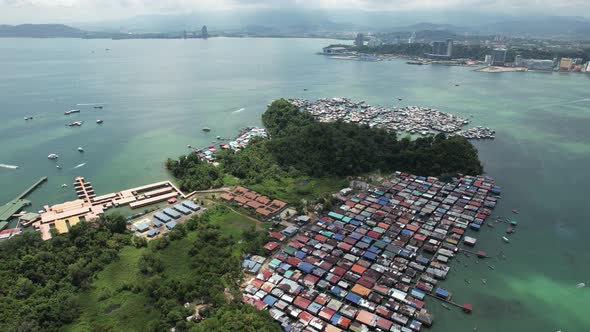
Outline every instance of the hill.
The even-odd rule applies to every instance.
[[[19,38],[17,37],[34,38],[81,38],[87,35],[89,32],[61,24],[24,24],[15,26],[9,25],[0,25],[0,37],[12,37]]]

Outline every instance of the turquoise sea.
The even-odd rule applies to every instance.
[[[590,331],[590,287],[575,289],[578,282],[590,282],[590,197],[590,75],[546,73],[478,73],[469,68],[440,66],[409,66],[402,59],[374,63],[330,59],[314,54],[332,41],[305,39],[236,39],[216,38],[207,40],[146,40],[0,39],[0,164],[19,165],[18,169],[0,168],[0,203],[8,201],[42,176],[49,176],[49,181],[29,197],[35,211],[41,206],[75,198],[73,188],[61,188],[62,183],[71,184],[76,176],[84,176],[93,183],[98,195],[165,179],[164,159],[189,152],[185,145],[206,146],[218,136],[233,137],[241,127],[260,124],[260,116],[270,101],[282,97],[316,98],[341,96],[383,105],[417,105],[430,107],[471,118],[472,124],[493,127],[497,132],[497,140],[475,142],[488,174],[504,189],[496,214],[518,219],[519,225],[509,244],[503,243],[504,227],[486,228],[474,236],[479,239],[477,248],[497,257],[478,264],[462,257],[463,264],[452,263],[456,269],[445,284],[457,302],[474,304],[474,312],[467,316],[457,310],[448,311],[432,300],[427,305],[436,316],[432,331],[552,331],[577,332]],[[85,121],[82,127],[69,128],[64,125],[73,121]],[[46,159],[49,153],[60,154],[57,162]],[[63,115],[69,109],[81,109],[81,114]],[[104,103],[104,109],[93,109],[92,103]],[[516,207],[521,213],[514,216],[510,211]],[[34,116],[33,121],[24,121],[24,116]],[[79,145],[85,149],[84,154],[75,150]],[[203,127],[213,128],[210,133],[202,132]]]

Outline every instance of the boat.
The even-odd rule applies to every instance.
[[[406,64],[413,65],[424,65],[424,62],[420,61],[407,61]]]
[[[47,158],[50,159],[55,160],[59,158],[59,155],[52,153],[53,154],[49,154]]]
[[[193,147],[189,144],[188,146],[187,144],[187,148],[191,148]]]
[[[451,310],[451,308],[447,305],[445,303],[441,303],[441,306],[448,310]]]
[[[502,240],[507,243],[509,243],[510,242],[508,238],[506,237],[502,237]]]
[[[512,209],[512,212],[516,214],[518,214],[519,213],[517,209],[513,208],[515,209]]]
[[[62,184],[61,187],[64,188],[68,187],[68,185],[66,184]]]
[[[494,225],[491,223],[487,223],[487,226],[491,228],[494,228]]]
[[[455,87],[461,86],[459,84],[455,84]]]
[[[586,285],[586,283],[582,282],[578,284],[577,283],[576,288],[580,289],[578,288],[584,288]]]
[[[84,123],[81,121],[77,121],[67,124],[65,125],[67,126],[72,127],[79,126],[80,126]]]
[[[31,120],[34,118],[31,116],[28,116],[24,117],[25,122],[26,121]]]
[[[221,140],[221,136],[217,136],[217,139],[220,140]]]
[[[73,109],[73,110],[68,111],[64,112],[64,115],[70,115],[76,113],[80,113],[80,110]]]
[[[84,149],[82,147],[78,147],[77,150],[80,152],[84,152]]]
[[[488,267],[493,270],[495,270],[495,267],[491,265],[488,264]]]
[[[487,284],[487,280],[484,278],[481,279],[481,280],[483,284]]]
[[[102,124],[103,122],[104,121],[99,119],[97,120],[96,121],[97,124]]]
[[[94,106],[94,109],[103,109],[103,106]]]
[[[514,233],[514,228],[511,226],[509,226],[506,230],[505,232],[508,234]]]
[[[57,169],[61,169],[61,166],[57,165],[56,166]]]
[[[464,280],[467,284],[471,284],[471,281],[467,279],[464,279]]]
[[[205,127],[201,129],[206,132],[208,132],[212,130],[208,127]]]

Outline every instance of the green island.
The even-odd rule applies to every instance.
[[[37,231],[0,243],[1,281],[4,286],[0,292],[0,331],[167,331],[173,327],[178,331],[280,331],[280,326],[265,312],[241,303],[240,287],[244,282],[239,262],[248,254],[263,254],[263,244],[268,242],[267,224],[257,222],[226,206],[212,204],[204,214],[193,217],[170,232],[168,237],[150,241],[127,234],[125,217],[112,213],[91,224],[84,222],[72,227],[71,232],[43,242]],[[479,174],[484,171],[475,149],[465,138],[440,135],[412,140],[409,136],[398,139],[396,133],[342,122],[320,123],[285,100],[279,100],[272,103],[262,117],[271,139],[255,141],[241,152],[220,152],[217,165],[202,161],[194,154],[167,161],[166,166],[178,180],[182,190],[195,190],[242,184],[269,196],[286,200],[294,207],[303,208],[304,201],[328,202],[331,194],[346,186],[348,177],[378,172],[389,173],[398,170],[424,175],[434,175],[449,178],[458,174]],[[198,322],[186,318],[197,313],[203,319]]]

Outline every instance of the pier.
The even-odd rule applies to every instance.
[[[11,201],[0,207],[0,229],[4,228],[7,224],[10,219],[14,217],[12,216],[17,213],[27,206],[31,205],[31,202],[25,199],[24,198],[34,191],[37,188],[49,178],[43,177]]]
[[[444,299],[428,293],[425,293],[425,295],[429,297],[434,298],[443,302],[444,303],[449,304],[453,306],[457,307],[461,309],[466,313],[471,313],[473,309],[472,305],[470,304],[462,304],[464,305],[459,304],[447,299]]]
[[[475,255],[480,258],[486,258],[488,257],[486,252],[484,251],[477,251],[477,252],[462,248],[459,248],[459,251],[464,252]]]

